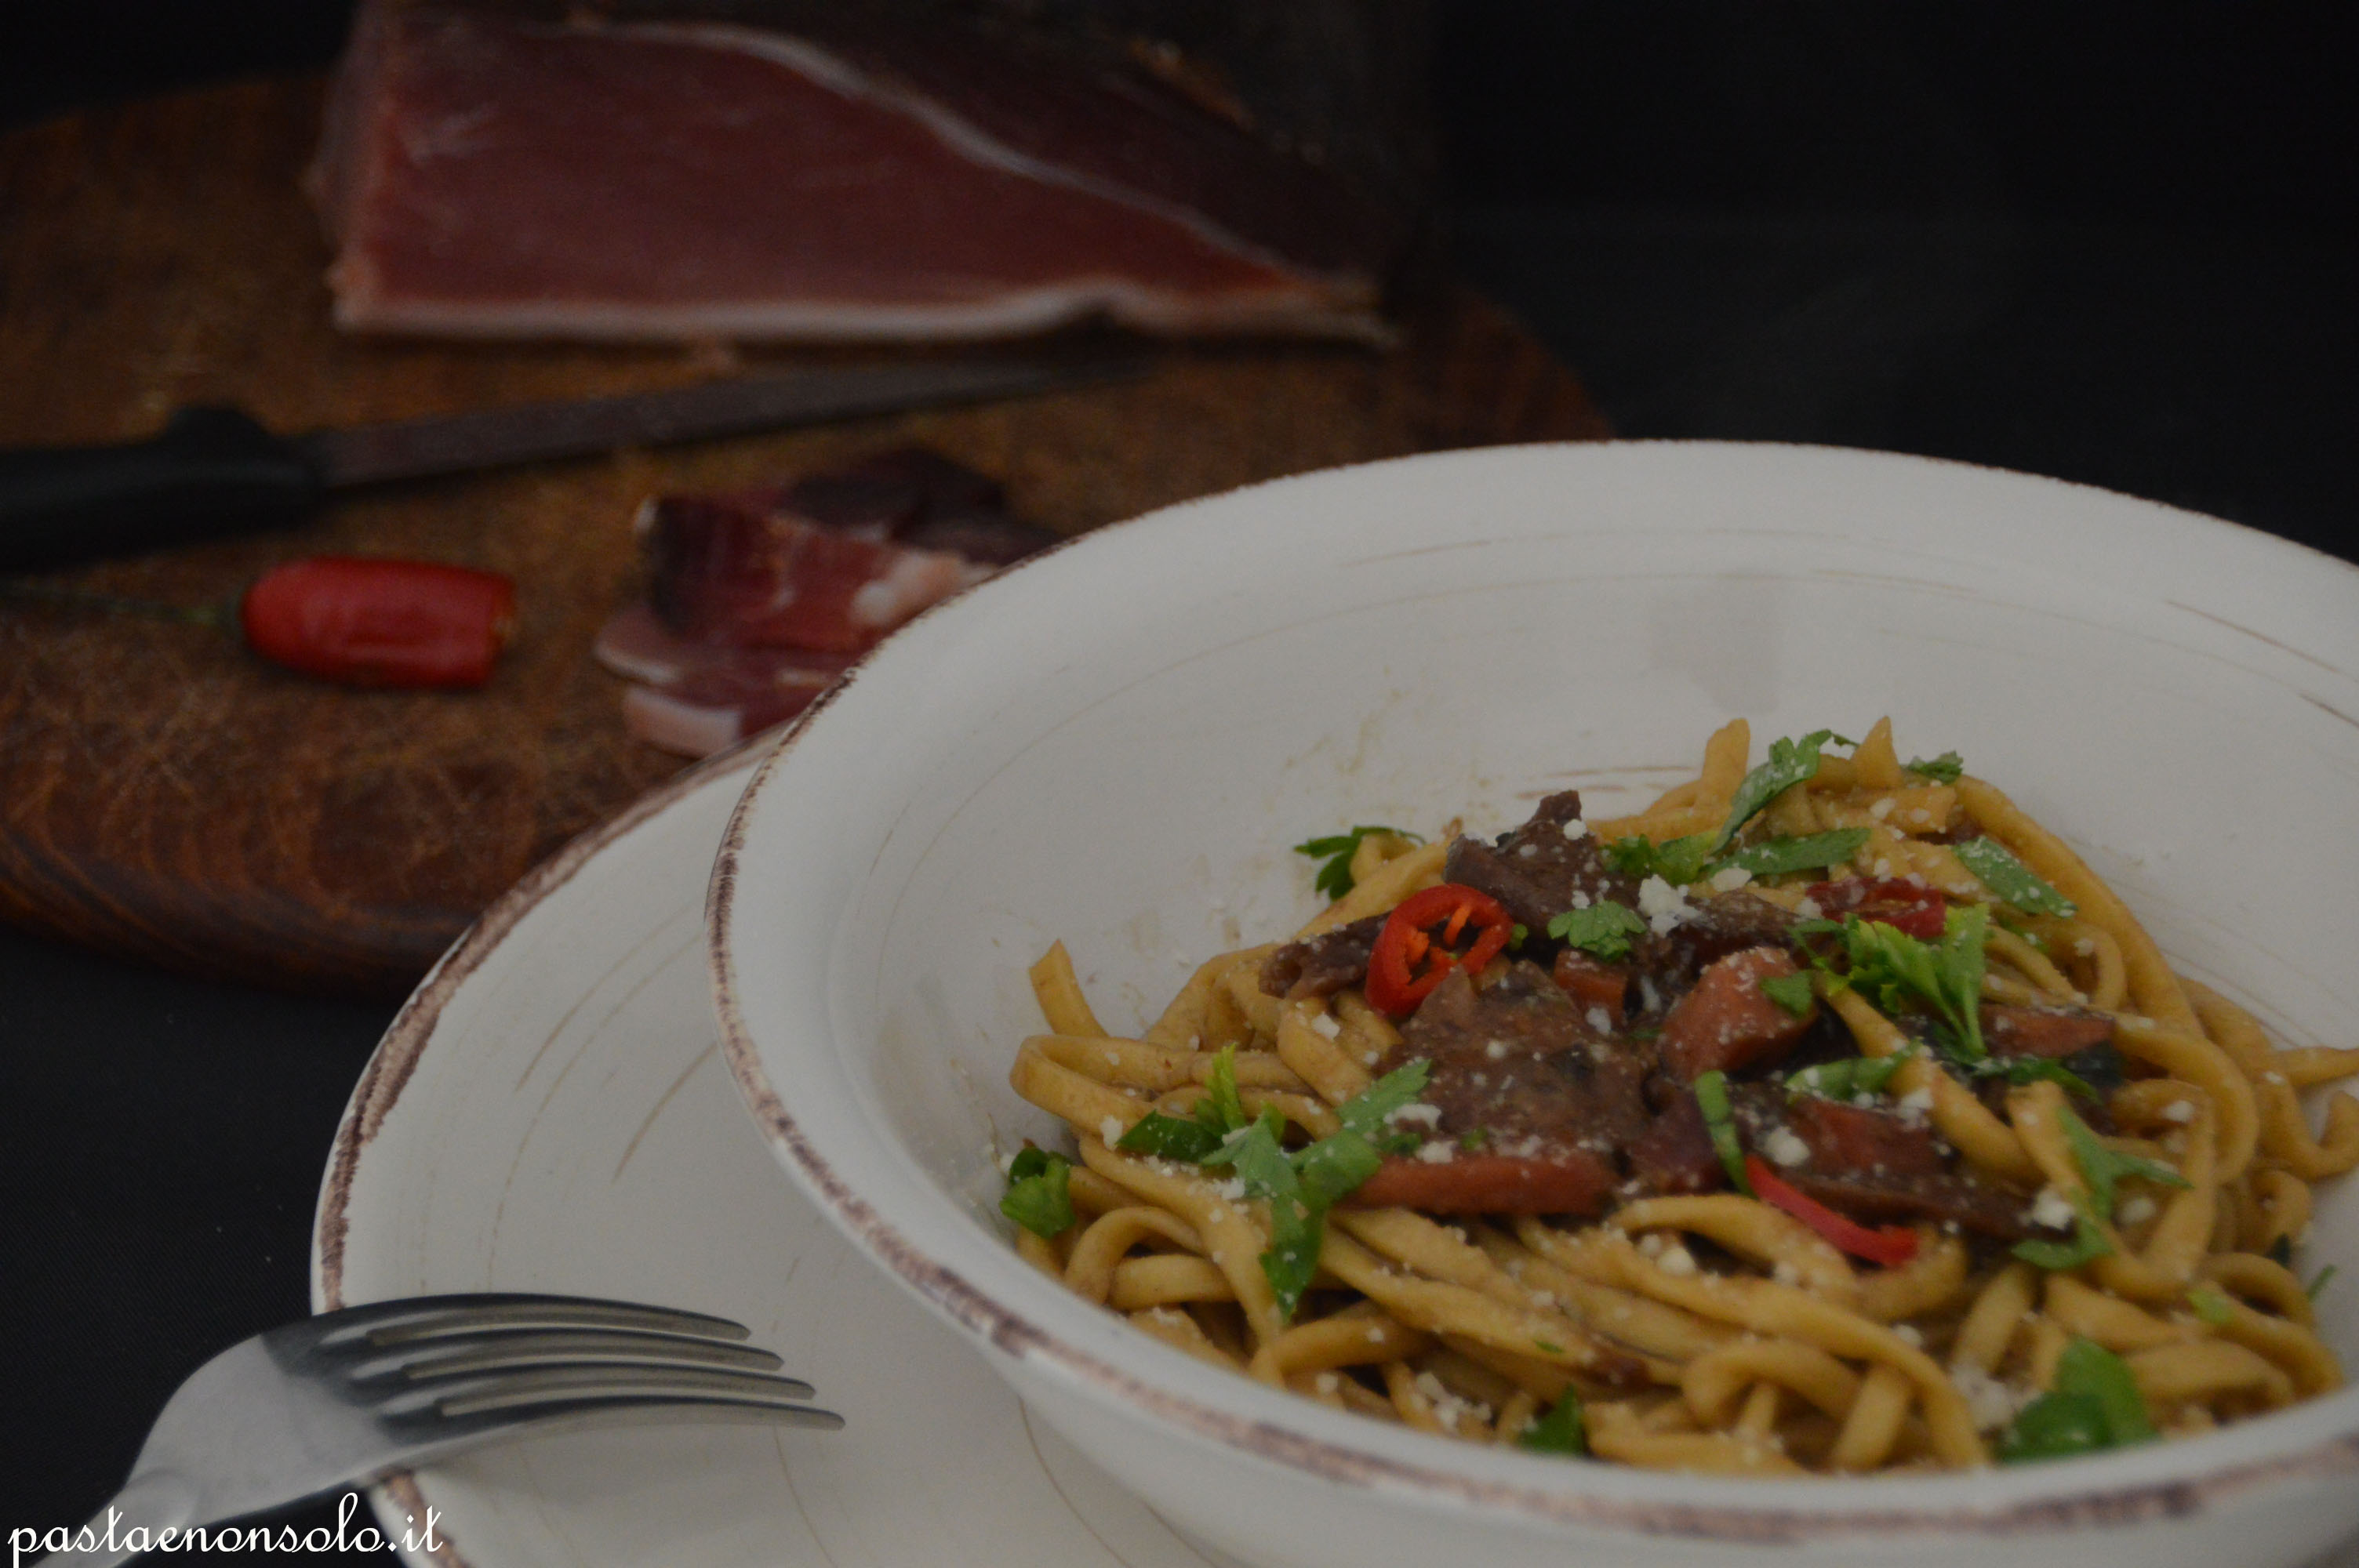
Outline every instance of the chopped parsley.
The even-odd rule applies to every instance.
[[[1913,1054],[1906,1051],[1880,1058],[1854,1057],[1817,1065],[1788,1075],[1783,1084],[1788,1095],[1810,1094],[1835,1100],[1849,1101],[1861,1094],[1879,1094]]]
[[[1113,1146],[1125,1152],[1186,1162],[1203,1162],[1248,1121],[1236,1086],[1234,1072],[1235,1047],[1229,1044],[1216,1053],[1207,1075],[1204,1096],[1201,1097],[1190,1119],[1177,1118],[1153,1110],[1135,1123]]]
[[[1183,1119],[1153,1110],[1135,1123],[1114,1145],[1119,1151],[1181,1162],[1200,1162],[1219,1147],[1225,1134],[1201,1119],[1201,1104],[1199,1118]]]
[[[1343,834],[1311,838],[1293,847],[1295,851],[1321,862],[1313,887],[1332,901],[1345,896],[1354,885],[1350,865],[1362,841],[1371,834],[1389,834],[1411,843],[1422,843],[1420,836],[1384,825],[1359,825]]]
[[[1913,759],[1906,764],[1906,770],[1942,784],[1954,784],[1962,774],[1963,765],[1962,756],[1956,751],[1947,751],[1931,760]]]
[[[1658,844],[1641,836],[1625,837],[1605,845],[1603,852],[1610,866],[1625,875],[1641,881],[1649,876],[1658,876],[1674,887],[1684,887],[1700,880],[1715,846],[1713,834],[1700,833]]]
[[[1002,1214],[1023,1228],[1048,1239],[1061,1234],[1076,1222],[1069,1190],[1071,1163],[1064,1155],[1049,1152],[1028,1143],[1016,1156],[1008,1169],[1008,1184],[999,1205]]]
[[[1707,858],[1732,840],[1744,825],[1785,790],[1815,777],[1820,768],[1821,748],[1831,741],[1850,747],[1855,743],[1822,729],[1797,740],[1782,738],[1771,742],[1767,760],[1745,774],[1734,793],[1728,816],[1708,847]]]
[[[2077,905],[2033,871],[2004,846],[1984,835],[1955,845],[1952,850],[1962,864],[2003,901],[2029,914],[2071,917],[2077,913]]]
[[[1647,921],[1628,907],[1611,899],[1600,899],[1584,908],[1569,910],[1551,917],[1547,928],[1549,935],[1608,962],[1621,959],[1629,954],[1632,936],[1648,930]]]
[[[1949,1055],[1971,1065],[1989,1059],[1980,1026],[1980,995],[1989,911],[1983,904],[1967,904],[1948,909],[1943,937],[1929,944],[1884,923],[1848,914],[1843,922],[1806,921],[1794,927],[1798,935],[1830,934],[1842,937],[1849,968],[1839,975],[1813,954],[1813,962],[1844,984],[1862,992],[1887,1016],[1899,1016],[1916,1002],[1927,1004],[1949,1031],[1943,1042]]]
[[[2306,1293],[2314,1303],[2338,1272],[2337,1266],[2328,1264],[2305,1286]]]
[[[1327,1210],[1371,1177],[1397,1140],[1387,1132],[1387,1117],[1416,1101],[1426,1085],[1429,1064],[1420,1059],[1388,1073],[1336,1109],[1342,1130],[1289,1155],[1283,1147],[1284,1121],[1273,1107],[1248,1123],[1241,1110],[1212,1150],[1197,1160],[1200,1164],[1233,1166],[1248,1196],[1267,1201],[1272,1240],[1258,1260],[1283,1317],[1289,1320],[1316,1274]],[[1231,1098],[1234,1093],[1233,1059],[1228,1073]]]
[[[2071,1241],[2032,1239],[2016,1244],[2012,1255],[2049,1271],[2064,1271],[2082,1267],[2098,1257],[2111,1253],[2114,1248],[2092,1213],[2086,1194],[2074,1197],[2075,1232]]]
[[[1699,833],[1658,844],[1636,835],[1603,846],[1608,863],[1625,875],[1639,879],[1656,874],[1676,888],[1691,884],[1715,871],[1737,866],[1760,876],[1827,866],[1849,859],[1865,840],[1865,830],[1853,829],[1798,837],[1779,837],[1721,857],[1744,827],[1782,792],[1817,776],[1822,747],[1830,742],[1851,747],[1856,743],[1823,729],[1798,739],[1780,738],[1770,744],[1767,760],[1747,773],[1734,792],[1729,814],[1717,830]]]
[[[1807,972],[1763,978],[1758,983],[1761,990],[1768,999],[1790,1014],[1798,1018],[1807,1017],[1816,1003],[1812,979]]]
[[[2074,1096],[2094,1103],[2105,1098],[2097,1087],[2060,1059],[2025,1055],[1959,1063],[1960,1066],[1975,1077],[2002,1077],[2017,1087],[2037,1081],[2052,1081]]]
[[[1215,1055],[1205,1082],[1205,1093],[1198,1110],[1200,1118],[1207,1117],[1224,1132],[1233,1131],[1245,1124],[1248,1119],[1240,1098],[1234,1074],[1235,1045],[1232,1044],[1222,1048]]]
[[[1582,1403],[1576,1392],[1569,1389],[1546,1415],[1525,1429],[1516,1438],[1517,1445],[1530,1452],[1582,1457],[1588,1453]]]
[[[2120,1357],[2083,1336],[2070,1340],[2058,1363],[2051,1389],[2022,1411],[2000,1444],[1999,1459],[2010,1463],[2067,1457],[2155,1441],[2158,1436],[2132,1373]]]
[[[1778,836],[1732,851],[1704,869],[1707,875],[1723,869],[1741,869],[1759,877],[1823,868],[1849,862],[1869,838],[1865,828],[1846,828],[1803,836]]]
[[[1699,1076],[1692,1086],[1712,1144],[1734,1186],[1747,1196],[1753,1195],[1752,1184],[1745,1168],[1744,1153],[1734,1122],[1724,1072],[1716,1069]]]
[[[2190,1184],[2180,1173],[2158,1162],[2117,1152],[2102,1141],[2079,1116],[2067,1108],[2059,1107],[2058,1116],[2067,1142],[2087,1184],[2091,1206],[2097,1218],[2110,1220],[2114,1213],[2116,1182],[2125,1177],[2136,1177],[2170,1187],[2186,1188]]]
[[[2225,1327],[2234,1321],[2233,1304],[2223,1293],[2215,1288],[2205,1286],[2188,1291],[2186,1299],[2199,1319],[2207,1325],[2215,1327]]]
[[[1337,1108],[1337,1115],[1344,1129],[1372,1139],[1385,1131],[1391,1115],[1417,1102],[1428,1082],[1430,1063],[1419,1058],[1383,1075],[1367,1088]]]

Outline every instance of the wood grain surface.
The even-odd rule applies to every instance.
[[[408,986],[485,903],[531,865],[685,764],[625,737],[617,686],[588,655],[594,631],[637,587],[631,513],[650,492],[767,482],[916,439],[1005,481],[1019,514],[1068,535],[1169,503],[1316,468],[1450,447],[1607,434],[1575,380],[1506,318],[1468,294],[1439,287],[1408,312],[1404,343],[1388,353],[1287,346],[1180,351],[1147,380],[1120,386],[415,484],[344,498],[304,528],[45,575],[40,580],[162,600],[223,602],[277,561],[325,550],[428,557],[510,573],[521,585],[522,631],[488,689],[461,695],[351,692],[265,665],[218,632],[0,601],[0,919],[189,969],[300,989],[391,993]],[[148,434],[182,404],[235,403],[283,431],[669,385],[823,355],[353,340],[330,329],[323,243],[299,186],[319,124],[320,82],[305,78],[246,82],[51,123],[0,139],[0,445],[110,440]]]

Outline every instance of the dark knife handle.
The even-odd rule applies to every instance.
[[[221,535],[293,524],[318,503],[325,487],[319,470],[297,443],[273,436],[245,415],[231,408],[196,407],[180,410],[160,435],[145,441],[113,446],[0,450],[0,569],[21,569],[181,545]]]

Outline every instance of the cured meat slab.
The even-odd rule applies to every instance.
[[[350,330],[454,336],[663,341],[706,339],[932,339],[1022,334],[1094,316],[1164,334],[1245,331],[1379,336],[1375,308],[1390,232],[1383,219],[1312,166],[1284,157],[1182,101],[1058,70],[1053,60],[1007,59],[982,38],[945,42],[936,31],[828,38],[712,23],[541,23],[498,15],[369,0],[358,18],[313,178],[324,218],[342,248],[332,274],[337,322]]]
[[[619,680],[591,657],[598,630],[645,586],[632,517],[650,494],[743,491],[920,444],[1005,483],[1013,514],[1066,535],[1153,507],[1292,472],[1424,449],[1605,434],[1575,381],[1510,321],[1466,295],[1441,294],[1410,309],[1395,351],[1306,346],[1181,351],[1141,381],[994,406],[554,464],[345,498],[307,527],[53,574],[43,579],[184,602],[219,602],[278,560],[324,551],[419,557],[502,571],[519,583],[520,633],[486,689],[457,694],[345,691],[271,668],[205,630],[0,605],[0,919],[202,972],[321,989],[398,994],[497,893],[540,860],[684,764],[625,736]],[[260,81],[52,123],[0,139],[0,363],[40,371],[0,379],[0,443],[102,441],[141,436],[185,403],[238,403],[280,431],[644,389],[823,358],[610,347],[441,345],[357,340],[334,330],[322,275],[330,258],[298,183],[319,136],[320,81]]]

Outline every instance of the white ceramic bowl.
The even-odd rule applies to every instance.
[[[716,869],[710,906],[719,1011],[736,1076],[781,1161],[855,1243],[974,1342],[1040,1413],[1178,1524],[1244,1560],[1274,1564],[1660,1564],[1756,1560],[2265,1568],[2303,1561],[2359,1529],[2359,1392],[2341,1393],[2201,1441],[1929,1480],[1746,1482],[1670,1476],[1458,1444],[1344,1415],[1207,1368],[1060,1291],[1007,1247],[990,1149],[1057,1130],[1005,1086],[1017,1041],[1039,1026],[1023,971],[1053,937],[1066,940],[1101,1013],[1116,1028],[1152,1016],[1201,956],[1285,932],[1314,910],[1306,865],[1288,845],[1358,820],[1500,830],[1567,784],[1616,804],[1691,772],[1704,735],[1733,714],[1767,737],[1892,717],[1904,749],[1953,749],[2079,846],[2187,968],[2245,1000],[2288,1043],[2348,1042],[2359,998],[2350,910],[2359,866],[2359,571],[2261,534],[2093,490],[1993,470],[1877,454],[1771,446],[1632,444],[1465,451],[1317,474],[1173,508],[1055,551],[919,619],[795,730],[749,787]],[[2359,1272],[2359,1210],[2343,1191],[2323,1199],[2311,1259]],[[2348,1361],[2359,1351],[2359,1287],[2324,1298],[2325,1329]]]

